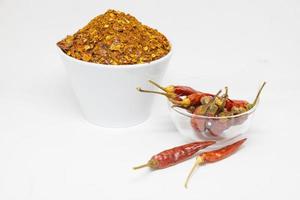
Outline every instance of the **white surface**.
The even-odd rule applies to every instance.
[[[145,95],[137,92],[136,88],[140,87],[144,88],[149,85],[148,80],[152,80],[157,82],[161,82],[169,63],[171,56],[171,51],[169,54],[158,60],[148,63],[136,65],[122,66],[108,66],[80,61],[69,56],[59,49],[58,52],[60,54],[75,94],[80,105],[81,110],[87,120],[92,123],[107,128],[119,128],[130,127],[141,123],[148,119],[151,112],[153,101],[153,95]]]
[[[45,199],[131,199],[245,199],[300,199],[299,124],[299,64],[300,6],[298,1],[220,1],[123,1],[119,3],[115,1],[44,1],[32,0],[24,1],[0,0],[0,7],[0,162],[0,199],[32,199],[36,200]],[[204,77],[215,83],[222,80],[236,80],[236,87],[231,89],[233,96],[243,89],[242,85],[257,85],[263,80],[268,81],[246,144],[237,154],[221,162],[200,168],[193,177],[189,190],[184,189],[183,182],[194,161],[191,160],[171,168],[151,173],[146,170],[132,171],[130,167],[145,162],[152,155],[166,148],[184,143],[184,139],[177,133],[169,118],[164,99],[157,97],[152,115],[148,121],[141,125],[132,128],[111,130],[97,127],[85,121],[82,116],[67,79],[66,74],[56,50],[55,43],[67,33],[71,33],[86,23],[92,17],[111,7],[128,11],[147,24],[157,27],[171,37],[175,50],[165,79],[165,83],[171,83],[176,74],[196,75]]]

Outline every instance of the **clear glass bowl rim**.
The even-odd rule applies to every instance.
[[[246,112],[239,114],[231,116],[218,117],[214,117],[208,116],[198,115],[192,114],[181,110],[185,110],[183,108],[173,107],[173,105],[169,100],[168,102],[169,108],[173,110],[179,114],[183,115],[190,118],[194,118],[209,119],[217,120],[224,119],[232,119],[252,114],[256,109],[259,104],[259,100],[258,98],[256,105]]]

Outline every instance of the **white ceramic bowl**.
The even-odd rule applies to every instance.
[[[130,65],[106,65],[87,62],[79,60],[67,55],[59,47],[59,52],[68,74],[74,91],[78,99],[82,111],[85,117],[88,121],[100,126],[111,128],[120,127],[129,127],[143,122],[149,117],[153,99],[153,95],[146,95],[142,94],[135,89],[138,87],[149,87],[148,80],[151,79],[160,82],[165,73],[171,56],[172,50],[165,56],[149,63]]]

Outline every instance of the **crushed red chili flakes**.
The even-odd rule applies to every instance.
[[[77,59],[89,62],[97,63],[101,64],[122,65],[146,63],[159,59],[169,53],[171,46],[167,38],[162,34],[156,30],[144,25],[131,15],[119,11],[109,10],[103,14],[98,16],[91,20],[88,24],[73,35],[69,35],[65,38],[56,44],[68,55]]]

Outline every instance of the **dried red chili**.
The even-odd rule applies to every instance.
[[[196,161],[185,182],[185,186],[187,189],[187,185],[190,179],[192,174],[196,168],[197,166],[202,165],[207,163],[211,163],[219,161],[231,155],[238,150],[238,149],[247,139],[245,138],[243,139],[238,141],[232,144],[226,146],[222,148],[212,151],[201,153],[201,154],[197,156]]]
[[[162,95],[167,97],[174,105],[186,108],[188,108],[192,106],[197,106],[201,104],[201,101],[202,97],[209,96],[211,96],[205,93],[202,93],[198,92],[187,96],[185,98],[181,99],[180,96],[174,93],[164,93],[155,91],[147,90],[141,88],[137,88],[138,91],[146,93],[150,93]]]
[[[151,80],[149,80],[149,82],[159,88],[167,93],[175,94],[181,96],[185,96],[190,95],[194,93],[196,93],[199,91],[194,90],[194,89],[188,86],[182,86],[178,85],[176,86],[172,85],[165,87],[162,86],[155,82]],[[202,93],[202,92],[198,92],[200,93]]]
[[[216,101],[218,97],[218,94],[222,91],[220,91],[212,98],[207,98],[207,102],[206,103],[204,99],[202,103],[204,103],[203,104],[199,106],[194,110],[193,114],[194,114],[192,118],[191,119],[191,124],[194,129],[195,130],[201,132],[205,131],[206,129],[206,127],[207,119],[204,119],[199,116],[205,116],[208,112],[212,112],[209,114],[213,114],[212,111],[213,109],[215,113],[218,109],[218,108],[215,104]]]
[[[161,169],[166,168],[179,163],[190,158],[195,155],[198,151],[207,147],[213,144],[215,144],[215,141],[202,141],[198,142],[195,142],[187,144],[170,149],[166,150],[155,155],[145,164],[144,164],[133,168],[135,169],[139,169],[145,167],[149,167],[152,169]]]

